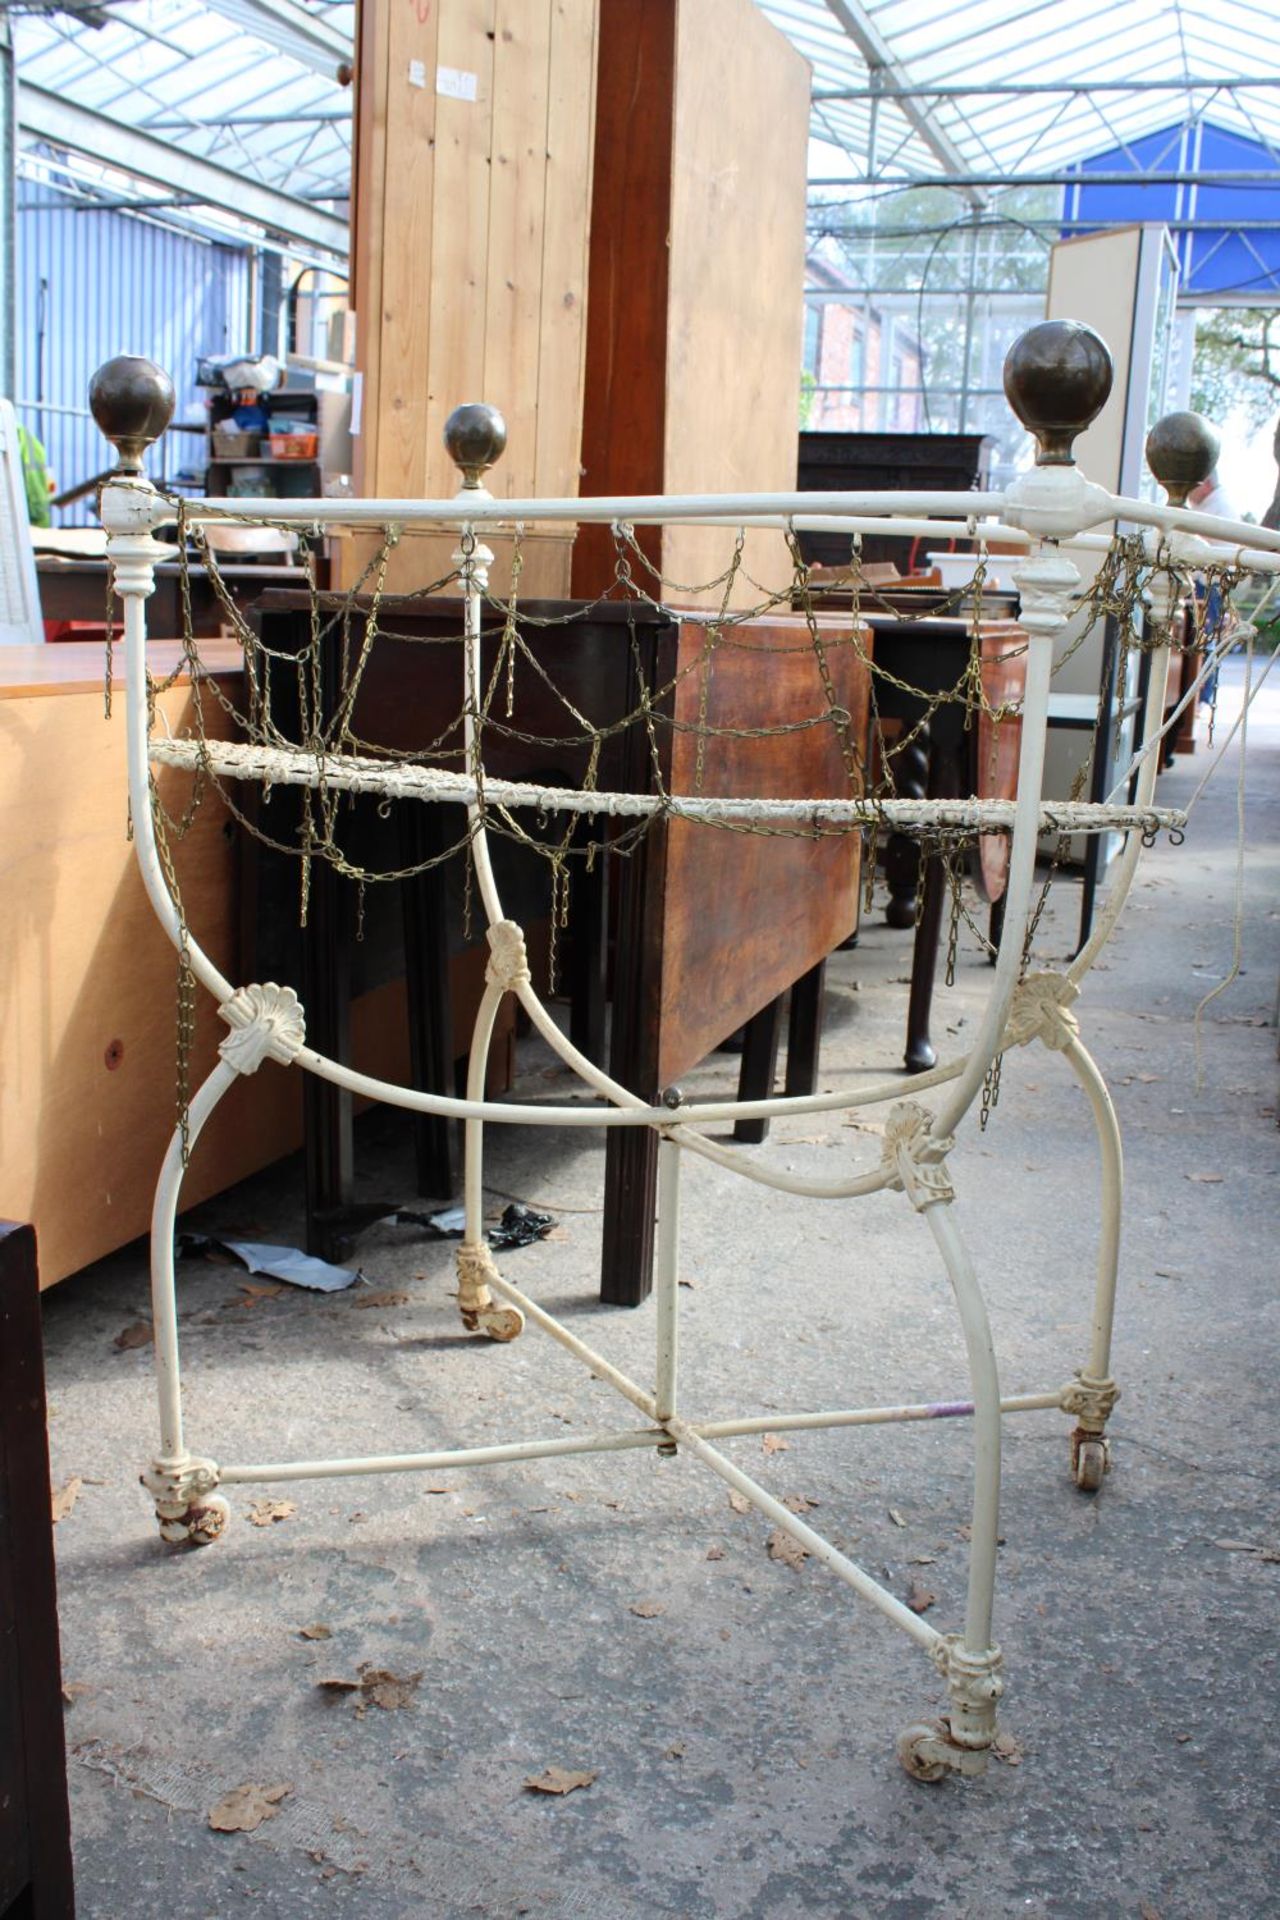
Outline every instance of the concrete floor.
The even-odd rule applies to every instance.
[[[148,1310],[144,1248],[135,1246],[54,1290],[45,1309],[55,1485],[80,1475],[80,1499],[57,1533],[72,1802],[81,1920],[205,1920],[238,1912],[388,1920],[532,1914],[550,1920],[771,1920],[783,1916],[1256,1916],[1280,1911],[1276,1855],[1276,1261],[1276,984],[1280,947],[1280,691],[1256,707],[1249,767],[1244,974],[1208,1011],[1198,1089],[1191,1015],[1231,960],[1236,758],[1229,753],[1181,848],[1149,853],[1124,929],[1081,1003],[1085,1035],[1116,1092],[1131,1177],[1116,1348],[1115,1470],[1097,1499],[1070,1485],[1065,1419],[1042,1413],[1008,1420],[997,1632],[1007,1657],[1009,1756],[978,1783],[912,1784],[893,1757],[899,1728],[943,1705],[934,1673],[914,1646],[811,1562],[797,1571],[768,1557],[765,1525],[695,1463],[635,1453],[468,1472],[232,1489],[233,1528],[207,1551],[162,1550],[136,1477],[153,1444],[151,1354],[112,1343]],[[244,1294],[237,1271],[186,1261],[179,1292],[191,1443],[226,1461],[414,1448],[631,1423],[620,1403],[534,1328],[506,1349],[462,1338],[453,1312],[450,1247],[381,1227],[360,1244],[368,1286],[340,1296]],[[684,1403],[709,1415],[956,1396],[967,1390],[955,1319],[928,1232],[896,1195],[834,1205],[786,1199],[695,1161],[685,1207]],[[1096,1156],[1086,1105],[1059,1060],[1038,1050],[1009,1057],[991,1131],[966,1128],[955,1156],[957,1211],[988,1289],[1006,1392],[1057,1386],[1084,1357],[1096,1214]],[[950,1629],[962,1616],[969,1478],[968,1426],[953,1422],[727,1444],[772,1489],[816,1503],[811,1519],[902,1595],[914,1580],[936,1596],[928,1618]],[[510,1277],[628,1368],[647,1373],[654,1312],[604,1310],[595,1302],[602,1146],[508,1129],[492,1135],[491,1186],[556,1212],[556,1238],[503,1258]],[[876,915],[859,948],[834,962],[822,1076],[899,1059],[909,945]],[[300,1181],[291,1165],[198,1209],[191,1225],[296,1243]],[[784,1122],[761,1152],[819,1173],[876,1153],[876,1141],[834,1119]],[[374,1114],[360,1134],[365,1190],[414,1197],[400,1119]],[[245,1835],[210,1831],[208,1809],[243,1782],[292,1785],[273,1819]],[[969,951],[935,1022],[940,1040],[962,1045],[990,976]],[[398,1709],[318,1686],[364,1664],[421,1679]],[[1056,887],[1036,947],[1049,963],[1068,952],[1079,893],[1069,878]],[[548,1799],[522,1786],[550,1765],[595,1773],[587,1789]],[[1182,802],[1209,764],[1204,749],[1162,780],[1161,800]],[[543,1093],[569,1085],[529,1046],[524,1081]],[[275,1524],[250,1523],[258,1495],[295,1503]],[[736,1064],[721,1056],[697,1080],[727,1086]],[[404,1292],[404,1302],[363,1306],[370,1290]]]

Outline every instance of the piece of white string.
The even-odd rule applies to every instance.
[[[1237,643],[1235,636],[1229,636],[1206,654],[1199,671],[1155,736],[1136,751],[1106,797],[1106,804],[1114,803],[1151,753],[1159,751],[1190,703],[1195,699],[1203,685],[1210,680]],[[1280,587],[1280,578],[1271,583],[1250,618],[1254,626]],[[1274,656],[1257,683],[1256,692],[1274,663]]]
[[[1226,976],[1204,996],[1196,1008],[1193,1021],[1197,1091],[1203,1091],[1204,1079],[1202,1019],[1207,1007],[1233,983],[1240,973],[1243,939],[1245,834],[1245,798],[1247,755],[1247,717],[1252,696],[1253,644],[1254,635],[1251,630],[1246,647],[1246,666],[1243,704],[1237,725],[1240,733],[1236,804],[1237,818],[1237,834],[1233,918],[1233,952],[1231,966]]]

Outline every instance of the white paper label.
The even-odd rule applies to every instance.
[[[469,72],[442,66],[437,69],[436,90],[438,95],[474,102],[477,98],[478,85],[477,76],[474,72]]]
[[[414,59],[409,62],[408,77],[410,86],[419,89],[425,89],[427,82],[426,67],[423,61]]]
[[[354,438],[360,435],[362,423],[363,377],[361,372],[357,371],[352,378],[352,398],[351,415],[349,431]]]

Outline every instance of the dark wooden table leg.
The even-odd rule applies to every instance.
[[[922,896],[914,940],[904,1063],[909,1072],[923,1072],[936,1064],[936,1052],[929,1035],[929,1029],[937,961],[937,953],[946,883],[943,860],[933,854],[923,862]]]
[[[611,1077],[647,1099],[658,1096],[659,955],[647,954],[641,930],[661,921],[649,895],[662,886],[665,860],[661,828],[651,833],[622,864],[609,1057]],[[657,1178],[657,1136],[648,1128],[609,1129],[606,1138],[601,1300],[607,1304],[639,1306],[651,1292],[655,1231]]]
[[[946,872],[942,858],[933,854],[923,863],[922,894],[914,941],[904,1064],[909,1072],[924,1072],[936,1064],[937,1055],[929,1034],[929,1029],[943,908],[947,893]],[[962,791],[963,742],[940,739],[935,726],[929,768],[928,797],[937,799],[956,798]]]
[[[302,973],[308,1044],[324,1055],[344,1063],[350,1059],[350,955],[340,878],[326,861],[315,860],[311,874],[307,925],[302,937]],[[337,1224],[353,1198],[353,1135],[351,1095],[310,1073],[304,1075],[304,1145],[307,1252],[325,1260],[341,1259],[344,1250]]]
[[[448,891],[445,865],[429,866],[400,884],[404,936],[411,1078],[415,1090],[445,1095],[453,1093],[453,1043],[449,954]],[[448,1199],[455,1193],[457,1123],[438,1115],[416,1114],[413,1119],[417,1186],[420,1196]],[[415,867],[443,853],[454,842],[443,808],[406,802],[398,809],[402,864]]]
[[[35,1233],[31,1226],[0,1222],[0,1912],[27,1920],[74,1920],[74,1907],[55,1571],[49,1498],[50,1481]]]
[[[822,961],[800,977],[791,987],[784,1092],[789,1096],[802,1096],[815,1093],[818,1084],[819,1056],[824,1004],[826,962]]]
[[[1119,656],[1119,629],[1115,616],[1107,615],[1104,624],[1104,642],[1098,722],[1094,732],[1089,784],[1089,801],[1099,802],[1105,799],[1109,783],[1115,721]],[[1077,952],[1087,944],[1092,927],[1097,891],[1103,872],[1103,855],[1106,835],[1087,835],[1084,854],[1080,920]],[[1120,698],[1124,699],[1126,689],[1120,689]]]
[[[576,917],[570,951],[569,975],[570,1011],[570,1040],[595,1065],[605,1060],[609,892],[609,857],[598,852],[589,871],[580,865],[574,876],[574,902]]]
[[[891,832],[883,848],[883,867],[890,895],[886,908],[886,921],[889,926],[901,930],[917,925],[917,893],[923,879],[919,842],[913,835]],[[923,799],[928,791],[930,764],[930,730],[926,722],[908,746],[890,755],[893,765],[895,794],[904,799]]]
[[[765,1099],[772,1095],[776,1076],[785,995],[780,995],[753,1016],[745,1025],[738,1093],[739,1100]],[[739,1119],[734,1126],[734,1141],[744,1144],[760,1144],[767,1138],[769,1126],[768,1118]]]

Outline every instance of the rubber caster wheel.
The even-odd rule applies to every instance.
[[[1108,1449],[1105,1440],[1097,1437],[1084,1437],[1073,1445],[1073,1472],[1076,1485],[1080,1490],[1095,1493],[1100,1490],[1109,1467]]]
[[[220,1494],[206,1496],[199,1504],[189,1507],[180,1518],[160,1518],[159,1526],[162,1539],[172,1544],[208,1545],[220,1538],[229,1525],[231,1510],[226,1500]]]
[[[939,1742],[949,1739],[949,1729],[941,1722],[921,1723],[908,1726],[897,1739],[897,1758],[910,1778],[920,1783],[938,1783],[949,1771],[945,1762],[932,1756]]]

